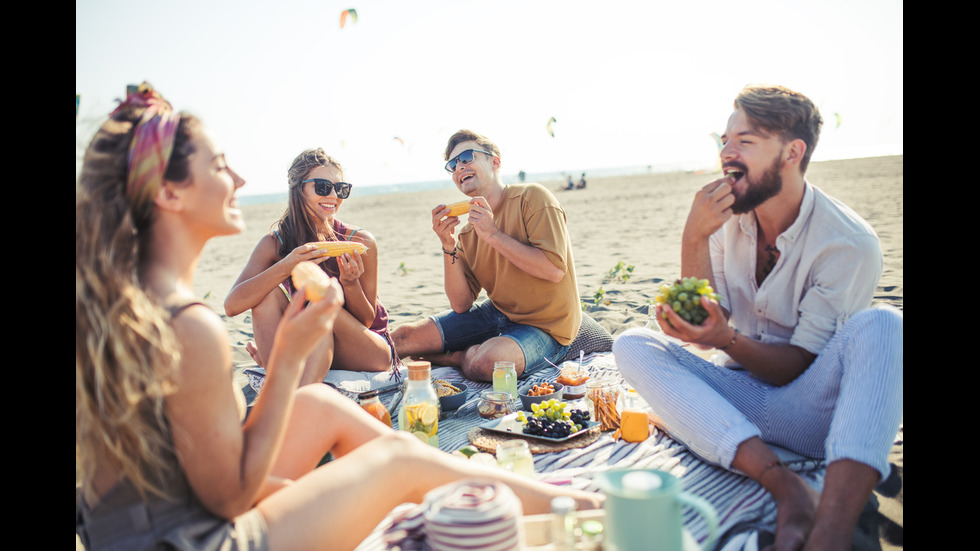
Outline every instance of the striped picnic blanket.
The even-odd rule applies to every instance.
[[[655,429],[650,438],[640,444],[614,440],[612,432],[603,433],[598,440],[584,447],[557,452],[534,455],[535,472],[539,480],[589,491],[599,491],[596,480],[599,473],[612,469],[635,468],[648,468],[666,471],[680,479],[686,491],[707,500],[718,512],[719,528],[715,549],[752,551],[760,548],[759,533],[774,531],[776,516],[775,504],[769,495],[759,484],[748,478],[702,461],[662,431]],[[467,380],[454,368],[433,367],[432,379],[444,379],[450,382],[464,382],[470,388],[467,402],[456,411],[446,414],[439,424],[439,443],[442,450],[449,452],[469,444],[468,432],[484,422],[475,410],[480,391],[493,385]],[[822,488],[824,471],[822,462],[797,456],[787,452],[781,456],[817,490]],[[584,365],[591,378],[606,377],[622,379],[611,353],[586,356]],[[382,533],[406,510],[400,508],[393,512],[357,550],[372,551],[386,549]],[[684,510],[685,527],[699,543],[707,538],[707,527],[699,515],[689,508]],[[519,385],[522,390],[536,383],[555,380],[559,369],[551,367],[525,378]]]

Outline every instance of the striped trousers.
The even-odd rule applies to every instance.
[[[623,377],[642,395],[667,433],[684,444],[696,455],[730,470],[738,445],[754,436],[807,457],[824,459],[827,463],[846,458],[872,466],[886,478],[890,471],[888,456],[903,415],[903,313],[887,306],[866,310],[850,317],[805,372],[784,387],[773,386],[749,375],[747,371],[723,367],[698,357],[646,327],[630,329],[618,336],[612,349]]]

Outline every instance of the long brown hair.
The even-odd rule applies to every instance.
[[[92,478],[98,466],[106,465],[130,481],[141,494],[167,495],[164,482],[176,466],[171,438],[164,412],[164,398],[176,390],[176,374],[180,350],[171,328],[169,313],[143,291],[139,275],[145,240],[153,219],[152,207],[131,205],[126,195],[127,151],[144,107],[123,104],[97,132],[85,154],[83,167],[76,183],[76,480],[87,496],[92,496]],[[200,125],[194,117],[182,114],[176,132],[175,144],[163,178],[174,183],[188,181],[192,129]],[[137,218],[133,212],[151,212],[149,216]]]
[[[304,185],[302,181],[316,168],[322,166],[333,166],[343,174],[343,169],[336,159],[326,154],[322,148],[312,148],[301,152],[293,161],[288,171],[289,197],[286,211],[275,225],[278,229],[282,241],[279,247],[279,257],[285,257],[296,247],[302,244],[318,241],[338,240],[332,228],[327,228],[325,233],[321,231],[318,218],[308,205],[303,192]]]

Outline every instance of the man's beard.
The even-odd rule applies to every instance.
[[[783,182],[780,173],[784,163],[781,159],[777,158],[770,167],[763,172],[758,181],[753,181],[747,171],[744,177],[746,181],[745,192],[740,196],[736,196],[735,200],[731,207],[733,214],[741,214],[750,212],[781,191]]]

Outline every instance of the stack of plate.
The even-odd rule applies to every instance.
[[[521,503],[510,488],[500,482],[465,481],[437,488],[427,496],[424,517],[426,540],[432,551],[472,551],[476,549],[483,551],[519,550],[521,541],[520,524],[522,513]]]

